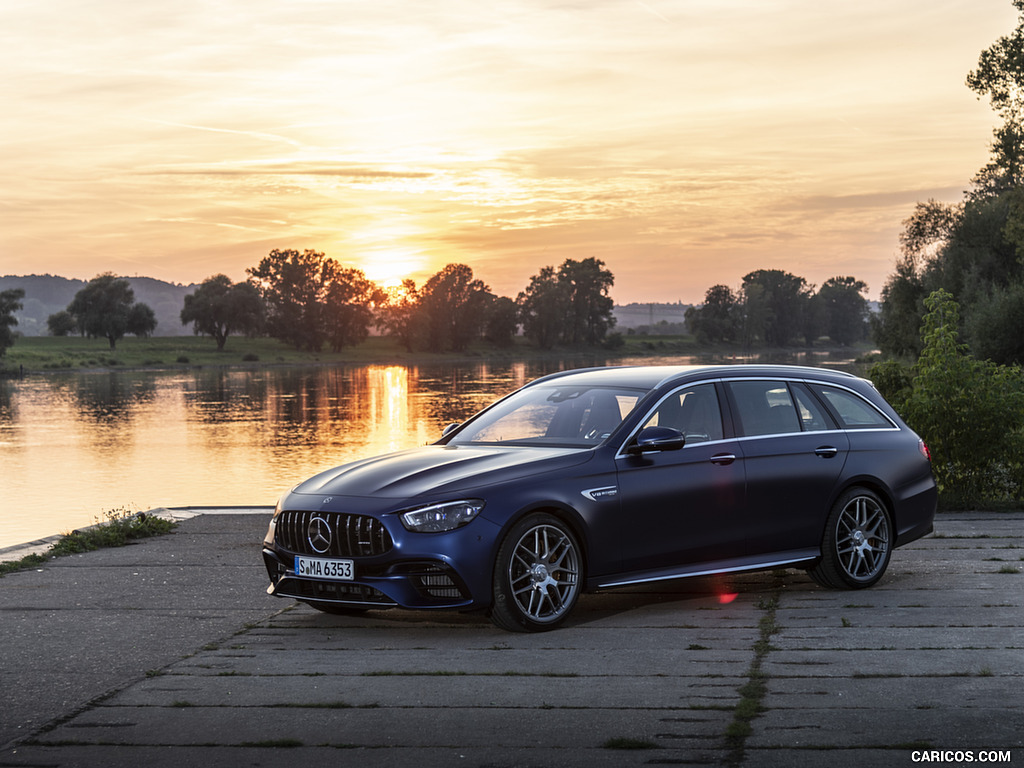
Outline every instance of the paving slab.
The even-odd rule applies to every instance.
[[[707,684],[707,678],[645,677],[641,687],[634,676],[550,677],[538,680],[536,676],[515,675],[467,676],[441,675],[412,678],[407,675],[364,677],[325,676],[296,681],[268,675],[203,677],[172,673],[142,681],[104,701],[102,706],[203,707],[225,706],[324,709],[428,707],[443,701],[447,708],[497,707],[518,708],[544,708],[556,705],[564,708],[698,710],[733,707],[737,689],[746,679],[742,677],[722,678],[714,688]]]
[[[321,764],[398,768],[461,765],[492,768],[661,765],[738,766],[883,766],[915,764],[913,750],[997,750],[1014,762],[1024,761],[1024,574],[1009,572],[1024,545],[1024,512],[942,515],[935,535],[896,552],[887,577],[872,590],[829,593],[795,570],[674,582],[586,596],[565,628],[536,636],[500,632],[481,615],[374,610],[357,617],[330,616],[266,596],[259,547],[267,515],[204,515],[183,521],[176,533],[129,548],[94,553],[0,579],[0,640],[5,648],[0,676],[4,690],[30,692],[0,705],[0,766],[205,766]],[[738,720],[742,700],[749,707],[753,681],[761,685],[753,720]]]

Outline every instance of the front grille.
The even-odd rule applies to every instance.
[[[393,543],[389,533],[380,521],[372,517],[329,512],[285,511],[278,516],[275,533],[275,541],[289,551],[305,555],[328,557],[353,557],[382,555],[390,551]],[[315,549],[310,542],[310,527],[316,517],[325,522],[330,544],[325,548],[322,537],[316,541],[321,545]]]
[[[391,569],[392,573],[408,578],[411,584],[423,598],[433,601],[441,601],[464,600],[468,598],[469,592],[462,581],[454,571],[443,565],[432,562],[407,562],[398,565]]]
[[[458,599],[463,597],[461,590],[457,587],[452,579],[447,575],[442,574],[440,575],[425,575],[418,577],[419,583],[419,589],[431,597],[438,598],[451,598]]]

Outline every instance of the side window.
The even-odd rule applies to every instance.
[[[644,426],[666,426],[680,430],[685,436],[687,444],[723,439],[723,435],[720,409],[714,384],[700,384],[676,391],[663,401]]]
[[[891,421],[871,404],[859,396],[845,390],[816,384],[815,389],[832,407],[838,415],[844,427],[848,429],[867,429],[890,428],[894,426]]]
[[[795,400],[799,419],[804,432],[836,429],[833,421],[820,404],[802,385],[795,384],[790,387]]]
[[[781,381],[736,381],[727,383],[737,408],[741,434],[748,436],[800,432],[801,428],[796,408],[786,383]]]

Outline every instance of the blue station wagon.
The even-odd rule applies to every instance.
[[[435,444],[345,464],[300,483],[279,500],[262,548],[272,595],[300,600],[322,611],[338,613],[385,608],[483,610],[497,626],[513,631],[546,631],[566,620],[582,592],[683,577],[785,567],[799,567],[824,588],[868,588],[882,578],[894,549],[932,532],[937,493],[926,446],[866,380],[841,372],[807,367],[732,365],[669,367],[607,367],[570,371],[543,377],[502,398],[462,424],[450,425]]]

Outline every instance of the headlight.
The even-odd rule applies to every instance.
[[[450,531],[465,525],[472,521],[484,507],[484,502],[480,500],[464,500],[433,505],[403,513],[401,519],[404,526],[411,531],[429,533]]]

